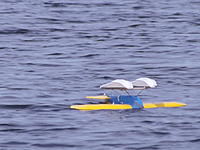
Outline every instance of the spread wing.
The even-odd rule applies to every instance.
[[[103,110],[108,109],[133,109],[131,105],[125,104],[88,104],[84,105],[73,105],[69,108],[81,110],[98,110],[105,109]],[[144,108],[151,108],[168,107],[181,107],[186,106],[186,104],[178,102],[162,102],[160,103],[144,103]]]
[[[142,104],[144,105],[144,108],[152,108],[167,107],[182,107],[187,105],[185,103],[175,102],[161,102],[159,103],[146,103]]]
[[[99,96],[86,96],[86,98],[91,99],[109,99],[111,98],[105,95],[101,95]]]
[[[127,104],[89,104],[87,105],[72,105],[70,108],[81,110],[94,110],[109,109],[132,109],[132,106]]]

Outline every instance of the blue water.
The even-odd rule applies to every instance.
[[[0,0],[0,7],[0,137],[0,150],[7,150],[62,150],[67,149],[78,150],[82,149],[103,150],[152,150],[200,150],[200,104],[199,99],[200,75],[200,2],[196,0],[164,0],[160,1],[148,0],[102,0],[77,0],[73,1],[65,0],[39,0],[35,1],[17,0]],[[143,92],[141,98],[145,102],[152,102],[175,101],[187,103],[187,107],[177,108],[169,108],[147,109],[137,112],[131,110],[83,111],[72,110],[68,107],[73,104],[96,103],[100,102],[83,98],[89,95],[99,95],[105,92],[99,89],[100,85],[116,79],[134,80],[140,77],[149,77],[155,79],[158,83],[159,87]]]

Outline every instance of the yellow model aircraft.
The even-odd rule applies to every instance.
[[[82,110],[92,110],[111,109],[137,109],[150,108],[169,107],[181,107],[186,106],[186,104],[178,102],[170,102],[150,103],[143,103],[141,99],[140,99],[138,95],[134,96],[129,94],[128,91],[129,90],[143,90],[149,88],[153,88],[157,86],[157,84],[155,80],[148,78],[140,78],[133,81],[131,82],[126,80],[120,79],[118,79],[108,83],[101,86],[99,87],[103,89],[118,90],[125,91],[126,93],[126,95],[119,95],[115,96],[111,95],[111,96],[106,95],[96,96],[88,96],[85,98],[94,99],[102,99],[106,100],[106,104],[93,104],[77,105],[73,105],[69,108],[75,109]]]

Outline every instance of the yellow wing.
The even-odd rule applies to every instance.
[[[109,99],[111,98],[105,95],[101,95],[99,96],[86,96],[86,98],[91,99]]]
[[[87,105],[72,105],[70,108],[81,110],[93,110],[108,109],[132,109],[132,106],[127,104],[89,104]]]
[[[93,110],[110,109],[133,109],[131,105],[125,104],[88,104],[84,105],[73,105],[69,107],[73,109],[84,110]],[[162,102],[160,103],[144,103],[144,108],[151,108],[168,107],[181,107],[186,106],[186,104],[178,102]]]
[[[182,107],[187,105],[185,103],[175,102],[162,102],[160,103],[146,103],[142,104],[144,105],[144,108],[152,108],[167,107]]]

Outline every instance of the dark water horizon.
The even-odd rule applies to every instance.
[[[200,68],[199,58],[200,54],[200,2],[196,0],[166,0],[160,1],[146,0],[142,1],[138,0],[105,0],[101,1],[93,0],[78,0],[74,1],[64,0],[43,0],[33,1],[1,0],[0,5],[0,121],[0,149],[5,150],[74,149],[72,150],[85,149],[100,150],[104,149],[129,150],[149,150],[153,149],[170,150],[198,150],[200,146],[200,127],[199,92],[200,82],[199,78]],[[98,103],[98,101],[83,98],[89,95],[100,95],[104,93],[98,86],[116,79],[134,80],[141,77],[148,77],[154,79],[158,82],[158,87],[143,92],[141,98],[145,102],[155,102],[174,101],[186,103],[187,107],[175,108],[144,109],[138,112],[131,110],[119,110],[81,111],[73,110],[68,107],[75,104]]]

